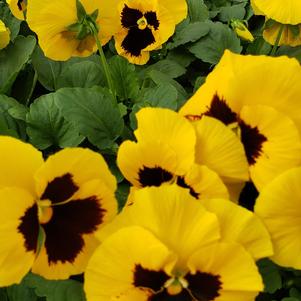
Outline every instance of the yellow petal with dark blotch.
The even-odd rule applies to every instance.
[[[16,283],[20,283],[23,277],[28,273],[32,266],[35,259],[38,240],[39,227],[38,218],[38,211],[33,197],[25,190],[17,188],[2,188],[0,191],[0,253],[0,286],[9,286]]]
[[[166,266],[172,266],[176,258],[172,252],[150,232],[138,226],[132,226],[123,228],[110,236],[97,248],[88,265],[86,270],[84,287],[88,301],[122,300],[125,301],[147,301],[148,297],[151,293],[150,288],[158,290],[163,286],[168,277]],[[140,278],[143,274],[138,271],[149,271],[152,277]],[[144,289],[138,286],[146,281]]]
[[[1,168],[0,179],[0,187],[13,186],[22,188],[30,192],[35,197],[34,175],[35,173],[43,163],[42,153],[40,152],[31,145],[23,142],[15,138],[10,137],[6,136],[0,136],[0,164]]]
[[[220,176],[225,183],[234,183],[247,181],[249,177],[248,172],[248,165],[243,146],[239,139],[231,129],[215,118],[204,116],[202,119],[192,123],[195,127],[197,136],[196,151],[196,162],[199,164],[206,165]]]
[[[270,237],[268,232],[262,221],[252,212],[225,199],[209,199],[201,201],[207,210],[216,214],[220,225],[222,240],[236,242],[243,246],[252,256],[255,260],[273,255],[273,249]]]
[[[301,130],[301,107],[299,101],[301,93],[301,70],[299,62],[293,58],[289,58],[285,56],[277,57],[242,55],[232,53],[226,50],[222,58],[213,71],[208,76],[205,82],[180,110],[180,115],[201,115],[206,112],[216,94],[227,103],[234,112],[239,113],[243,105],[252,105],[259,104],[271,106],[290,117],[297,125],[300,132]]]
[[[20,20],[24,20],[24,16],[23,11],[24,11],[24,7],[26,7],[25,0],[8,0],[6,1],[9,6],[10,9],[12,13],[16,18]],[[19,5],[17,4],[20,3]]]
[[[255,164],[250,165],[250,176],[255,185],[258,190],[261,190],[264,186],[278,175],[291,168],[298,166],[301,162],[301,142],[300,135],[293,121],[288,117],[282,113],[277,111],[271,107],[259,105],[253,106],[244,106],[240,114],[240,117],[244,122],[252,127],[256,127],[259,133],[264,136],[267,140],[262,143],[261,150],[258,157],[255,160]],[[252,143],[254,143],[255,138],[251,136],[249,139],[253,139],[253,141],[247,141],[247,148]]]
[[[90,257],[97,246],[98,242],[95,236],[100,229],[114,218],[117,213],[117,203],[113,191],[108,188],[104,183],[99,180],[93,180],[84,184],[73,196],[71,201],[65,204],[54,206],[52,207],[53,213],[50,221],[42,225],[45,233],[45,243],[33,267],[33,271],[48,279],[66,279],[71,275],[83,273]]]
[[[288,1],[278,0],[269,1],[263,0],[253,0],[254,6],[270,19],[272,19],[278,22],[285,24],[293,24],[293,25],[301,23],[301,2],[298,0],[286,0]]]
[[[157,188],[154,187],[141,189],[133,194],[134,203],[130,206],[124,208],[122,212],[116,217],[112,223],[105,227],[100,231],[98,236],[101,241],[120,228],[131,225],[138,225],[150,231],[161,241],[179,256],[179,265],[183,265],[191,254],[200,246],[208,244],[218,240],[220,236],[219,231],[219,227],[216,216],[212,213],[208,212],[201,204],[201,202],[197,200],[189,194],[189,190],[173,185],[167,184]]]
[[[124,141],[119,148],[117,158],[117,164],[122,173],[129,182],[136,187],[157,186],[165,182],[170,182],[173,178],[175,174],[184,174],[186,170],[183,167],[182,161],[186,158],[177,156],[174,150],[162,142],[154,141],[137,143],[130,141]]]
[[[263,283],[259,272],[255,262],[251,255],[238,244],[234,243],[218,243],[202,248],[195,252],[189,259],[188,266],[192,275],[198,273],[198,272],[211,274],[219,277],[219,281],[221,282],[221,286],[218,291],[219,295],[215,300],[232,301],[254,301],[259,292],[263,291]]]
[[[301,226],[301,188],[300,184],[301,174],[301,168],[299,167],[287,171],[276,178],[266,186],[261,192],[256,202],[255,208],[255,212],[262,220],[265,224],[271,236],[274,247],[274,255],[270,258],[281,266],[290,267],[297,269],[301,269],[301,260],[300,256],[301,246],[301,240],[300,236]]]
[[[207,167],[208,166],[202,165],[194,164],[191,168],[185,175],[183,178],[186,185],[183,187],[190,188],[190,194],[195,194],[196,197],[201,200],[205,199],[214,198],[228,198],[229,194],[227,188],[217,173]]]
[[[35,173],[36,187],[38,195],[43,199],[47,198],[54,202],[61,202],[68,199],[84,184],[89,181],[98,179],[102,181],[110,190],[115,191],[117,185],[115,177],[113,176],[101,154],[95,152],[91,150],[83,148],[67,148],[48,157],[48,158],[41,168]]]

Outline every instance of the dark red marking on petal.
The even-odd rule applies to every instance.
[[[25,240],[25,247],[27,251],[31,251],[36,252],[37,248],[38,239],[39,231],[38,209],[37,204],[36,203],[33,206],[27,209],[23,217],[20,218],[21,222],[18,228],[18,230],[23,236]]]
[[[146,27],[146,28],[142,30],[135,26],[136,27],[131,27],[128,31],[128,33],[124,39],[121,44],[122,48],[129,54],[136,57],[140,56],[143,49],[152,44],[155,42],[155,39],[152,32],[150,28]]]
[[[254,211],[254,207],[256,200],[259,195],[259,193],[258,191],[252,182],[246,182],[239,196],[239,205],[246,208],[251,211]]]
[[[239,124],[241,131],[241,141],[244,146],[245,151],[246,155],[249,165],[254,165],[262,153],[262,149],[263,143],[267,141],[268,140],[264,135],[260,133],[257,127],[253,127],[247,124],[242,120],[241,121],[240,119]]]
[[[224,99],[220,98],[217,94],[215,94],[209,108],[208,109],[204,114],[206,116],[213,117],[219,120],[225,124],[226,125],[228,125],[237,121],[237,114],[231,110],[231,109]]]
[[[83,234],[92,234],[103,221],[103,217],[106,211],[105,209],[101,208],[99,202],[95,196],[89,198],[78,200],[73,200],[63,205],[53,206],[53,214],[51,219],[48,223],[43,225],[46,236],[45,245],[48,256],[49,264],[56,263],[59,261],[72,263],[83,249],[84,245],[84,241],[82,237]]]
[[[189,284],[188,289],[197,301],[209,301],[213,300],[221,294],[219,292],[222,287],[222,283],[220,280],[220,276],[211,274],[209,273],[197,272],[196,274],[192,274],[188,273],[185,277]]]
[[[137,21],[141,18],[143,17],[143,13],[138,10],[139,9],[134,9],[130,8],[125,4],[123,9],[121,13],[121,23],[123,27],[129,29],[136,26],[137,28]]]
[[[139,179],[138,180],[142,187],[153,186],[160,186],[162,183],[170,181],[173,177],[173,175],[169,172],[160,167],[155,167],[151,168],[147,167],[143,167],[143,169],[140,169],[138,175],[139,175]]]
[[[57,203],[62,202],[69,199],[79,188],[78,187],[74,182],[70,173],[67,173],[62,176],[58,177],[57,177],[50,182],[48,184],[44,192],[41,197],[42,201],[44,199],[49,199],[53,203]]]
[[[177,180],[177,185],[179,185],[179,186],[184,188],[188,188],[191,195],[197,199],[198,199],[200,194],[196,192],[195,191],[195,190],[186,183],[184,177],[178,177]]]
[[[157,18],[157,14],[154,12],[151,11],[144,14],[144,15],[149,25],[153,26],[155,30],[158,30],[160,24],[158,19]]]
[[[135,267],[134,272],[134,278],[133,285],[136,287],[146,288],[150,289],[155,292],[160,291],[163,287],[165,283],[170,277],[163,271],[157,271],[151,270],[144,268],[139,264],[138,263]]]

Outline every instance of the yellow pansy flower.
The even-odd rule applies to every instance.
[[[299,83],[301,79],[301,69],[299,64],[296,60],[285,57],[274,58],[263,56],[242,56],[226,51],[220,62],[207,78],[205,84],[186,102],[179,112],[188,118],[201,119],[208,116],[216,118],[229,127],[241,140],[248,160],[250,176],[258,190],[284,171],[300,164],[301,152],[301,144],[300,135],[301,131],[300,106],[297,101],[301,96],[301,89]]]
[[[115,46],[118,53],[126,58],[132,63],[141,65],[148,62],[150,55],[150,51],[157,49],[171,37],[175,30],[175,26],[187,16],[187,4],[185,0],[152,0],[148,1],[136,0],[124,0],[122,1],[115,1],[118,8],[115,12],[112,7],[115,7],[113,3],[110,10],[112,20],[117,20],[118,26],[116,33],[114,34],[115,42]]]
[[[37,0],[32,0],[28,2],[27,13],[27,21],[29,26],[38,36],[39,43],[45,55],[54,60],[64,61],[73,56],[88,56],[95,52],[97,48],[95,39],[87,24],[90,19],[101,29],[98,34],[102,44],[108,43],[113,33],[111,30],[112,26],[108,24],[109,22],[105,13],[108,10],[104,9],[109,5],[109,1],[83,0],[56,0],[48,2]],[[88,15],[85,17],[79,16],[80,6],[82,6]]]
[[[3,49],[9,44],[10,40],[10,31],[0,19],[0,50]]]
[[[30,145],[13,138],[1,136],[0,141],[0,163],[1,167],[0,180],[0,214],[1,218],[0,233],[0,286],[5,286],[20,282],[24,275],[32,268],[32,271],[49,279],[65,279],[74,274],[78,274],[84,271],[87,261],[97,245],[95,233],[101,226],[111,220],[117,212],[117,204],[114,194],[116,187],[116,182],[109,170],[102,156],[87,149],[77,148],[67,148],[51,156],[44,162],[41,153]],[[41,230],[44,234],[44,240],[38,247],[38,237]]]
[[[100,231],[100,239],[104,239],[100,247],[96,250],[89,263],[85,275],[85,290],[88,301],[115,299],[128,300],[155,300],[185,301],[200,300],[254,300],[259,291],[263,290],[263,284],[254,259],[249,253],[251,248],[255,253],[265,249],[261,255],[271,254],[271,244],[266,230],[260,231],[264,228],[258,218],[254,218],[254,214],[226,200],[218,200],[221,208],[219,216],[225,216],[231,211],[239,208],[237,213],[230,215],[235,221],[225,218],[221,224],[223,232],[219,232],[219,225],[217,216],[207,210],[189,194],[189,191],[174,185],[165,185],[158,188],[145,188],[134,193],[136,200],[132,206],[126,207],[115,220]],[[249,242],[241,245],[237,241],[246,239],[251,228],[253,233],[249,238]],[[207,203],[208,208],[213,212],[217,204]],[[240,226],[234,226],[238,219],[243,222],[239,222]],[[231,230],[236,238],[231,239]],[[226,231],[230,235],[226,238]],[[223,214],[223,209],[228,213]]]

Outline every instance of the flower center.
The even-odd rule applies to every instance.
[[[182,292],[183,288],[187,288],[188,286],[188,282],[183,278],[170,278],[165,284],[164,286],[166,289],[169,295],[173,295],[172,296],[180,294]]]
[[[145,17],[144,16],[140,18],[137,22],[138,27],[140,30],[144,30],[148,25],[148,23]]]
[[[48,223],[51,219],[53,214],[53,210],[51,207],[51,201],[49,200],[40,200],[36,203],[38,203],[38,216],[40,224],[44,224]]]

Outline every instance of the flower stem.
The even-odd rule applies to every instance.
[[[281,24],[278,34],[273,47],[271,51],[270,56],[275,56],[277,50],[280,42],[280,40],[284,30],[284,26],[285,25]]]
[[[108,64],[101,44],[98,36],[98,32],[94,25],[91,25],[90,27],[93,33],[93,35],[95,39],[100,56],[100,60],[104,70],[108,86],[114,98],[116,103],[117,103],[116,93],[115,88],[113,82]]]

